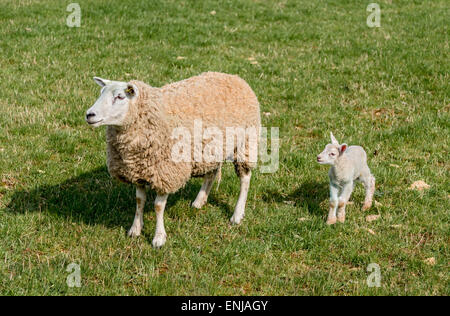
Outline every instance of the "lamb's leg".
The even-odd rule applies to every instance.
[[[143,227],[143,213],[146,199],[146,195],[145,186],[136,186],[136,212],[133,224],[129,231],[128,230],[128,235],[131,237],[136,237],[140,235]]]
[[[346,205],[349,200],[350,197],[353,190],[353,186],[354,186],[353,182],[349,182],[345,184],[339,197],[338,206],[337,216],[337,220],[342,223],[346,222],[345,221],[345,211]]]
[[[195,200],[192,204],[193,207],[199,209],[205,205],[207,201],[208,197],[214,181],[218,172],[219,171],[215,171],[209,173],[204,176],[204,180],[201,188]]]
[[[235,209],[234,213],[230,220],[232,224],[239,224],[243,218],[245,214],[245,209],[248,192],[250,183],[251,175],[251,170],[247,170],[246,172],[241,172],[239,173],[240,181],[240,192],[238,200]]]
[[[168,196],[167,194],[165,195],[157,195],[157,196],[154,203],[156,215],[156,229],[154,238],[152,242],[153,247],[158,248],[164,245],[166,241],[166,234],[164,226],[164,212]]]
[[[338,200],[339,187],[331,183],[330,184],[330,195],[329,212],[326,224],[331,225],[332,225],[336,223],[336,212],[337,208]]]
[[[368,176],[362,179],[363,184],[365,188],[365,200],[362,209],[363,211],[368,209],[372,206],[372,202],[375,189],[375,178],[373,175],[369,174]]]

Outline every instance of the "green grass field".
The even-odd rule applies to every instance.
[[[366,25],[368,0],[291,1],[247,0],[209,1],[78,0],[82,11],[81,28],[66,26],[68,1],[0,1],[0,295],[440,295],[450,295],[450,226],[449,135],[450,131],[449,36],[450,5],[448,1],[381,0],[381,28],[370,28]],[[189,207],[201,185],[200,179],[191,180],[184,189],[169,197],[165,218],[168,241],[161,250],[151,249],[155,220],[152,203],[146,204],[144,235],[136,239],[127,238],[126,231],[132,224],[135,208],[134,187],[111,180],[105,165],[105,128],[92,129],[84,122],[84,114],[100,94],[92,76],[125,81],[137,78],[156,87],[208,71],[238,74],[252,86],[261,103],[263,126],[280,128],[280,168],[275,174],[254,173],[244,222],[238,227],[228,225],[240,187],[231,164],[226,164],[220,189],[212,192],[209,204],[199,211]],[[347,223],[330,227],[325,224],[328,204],[328,167],[316,164],[315,157],[329,141],[330,130],[343,142],[362,145],[368,153],[369,165],[377,179],[376,205],[364,213],[360,211],[364,195],[362,185],[355,188],[347,214]],[[80,289],[66,286],[68,264],[80,264],[82,281]],[[368,264],[377,263],[381,269],[381,287],[367,287]],[[431,187],[422,191],[408,189],[414,181],[423,180]],[[382,215],[377,221],[366,222],[366,215]]]

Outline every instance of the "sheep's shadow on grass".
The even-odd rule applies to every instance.
[[[327,182],[321,182],[308,181],[303,183],[292,192],[283,194],[284,193],[274,190],[266,191],[263,195],[263,200],[269,203],[273,202],[278,203],[287,203],[294,202],[296,207],[304,207],[313,216],[322,218],[326,212],[320,204],[329,197],[329,187]]]
[[[127,229],[131,226],[135,212],[135,189],[133,185],[120,183],[110,177],[106,167],[101,167],[75,177],[56,185],[46,185],[26,190],[19,190],[13,193],[11,200],[6,207],[6,210],[15,213],[38,212],[47,212],[54,215],[64,217],[68,220],[92,225],[103,225],[107,227],[114,227],[121,226]],[[179,216],[172,206],[180,202],[190,205],[201,187],[199,181],[192,180],[187,183],[185,187],[169,197],[166,208],[166,216],[173,217]],[[152,190],[148,190],[145,212],[153,211],[153,202],[156,195]],[[229,212],[228,206],[213,198],[211,202],[225,212]]]

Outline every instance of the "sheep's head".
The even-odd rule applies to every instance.
[[[96,127],[104,125],[108,125],[121,126],[125,123],[131,102],[138,96],[138,89],[135,85],[130,83],[106,80],[98,77],[94,77],[94,81],[102,87],[100,96],[95,103],[86,113],[86,122],[90,125]]]
[[[325,148],[322,153],[320,153],[317,157],[317,161],[319,164],[323,164],[334,165],[335,161],[344,153],[347,148],[347,144],[339,144],[335,137],[334,137],[333,133],[330,133],[331,140],[331,144],[327,144]]]

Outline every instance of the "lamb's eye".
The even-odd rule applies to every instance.
[[[331,156],[335,156],[335,153],[330,153]]]

